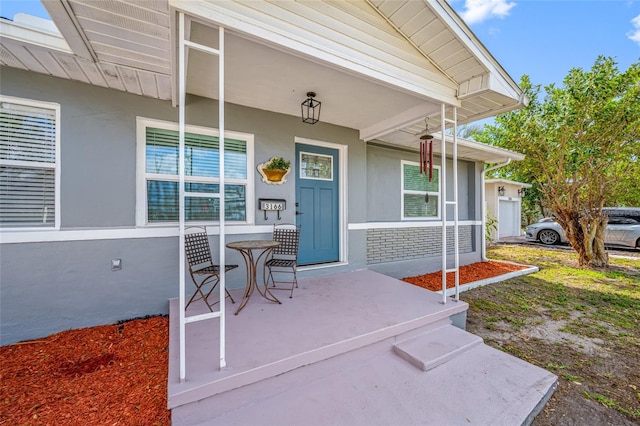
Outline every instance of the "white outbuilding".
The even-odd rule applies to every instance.
[[[485,181],[486,207],[487,221],[491,216],[497,220],[497,228],[492,232],[491,236],[492,240],[508,237],[519,236],[523,234],[521,221],[522,213],[522,205],[521,200],[527,188],[531,188],[530,184],[503,179],[489,179]]]

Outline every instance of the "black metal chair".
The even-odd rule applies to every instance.
[[[213,263],[206,227],[189,227],[185,236],[185,251],[189,272],[196,287],[196,290],[187,303],[185,307],[186,310],[193,301],[204,300],[210,311],[213,312],[212,306],[218,303],[217,301],[213,303],[209,303],[208,298],[213,292],[219,283],[220,279],[220,266]],[[238,265],[225,265],[225,273],[238,267]],[[226,296],[231,299],[232,303],[236,303],[226,288]],[[205,286],[212,284],[211,288],[205,293]]]
[[[298,252],[300,236],[300,227],[292,224],[282,224],[278,225],[274,225],[273,235],[273,239],[281,244],[274,249],[269,259],[265,262],[264,267],[265,286],[271,285],[270,289],[283,290],[290,290],[290,298],[292,298],[294,288],[298,288],[297,279],[297,272]],[[276,281],[273,274],[292,274],[292,281]],[[276,284],[291,284],[290,288],[288,287],[277,287]]]

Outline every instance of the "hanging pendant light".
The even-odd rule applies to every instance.
[[[321,105],[321,102],[314,99],[317,93],[313,92],[307,92],[307,99],[301,103],[301,108],[302,120],[304,123],[313,124],[317,123],[319,121]]]

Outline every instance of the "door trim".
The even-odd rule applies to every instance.
[[[339,258],[338,262],[331,263],[330,265],[335,265],[348,263],[348,241],[347,216],[348,212],[347,205],[347,182],[348,146],[329,142],[304,138],[295,136],[294,141],[297,144],[302,144],[315,146],[333,149],[338,151],[338,177],[339,223],[338,227],[339,231]]]

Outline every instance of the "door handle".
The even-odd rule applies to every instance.
[[[300,215],[304,213],[296,210],[295,213],[295,215]]]

